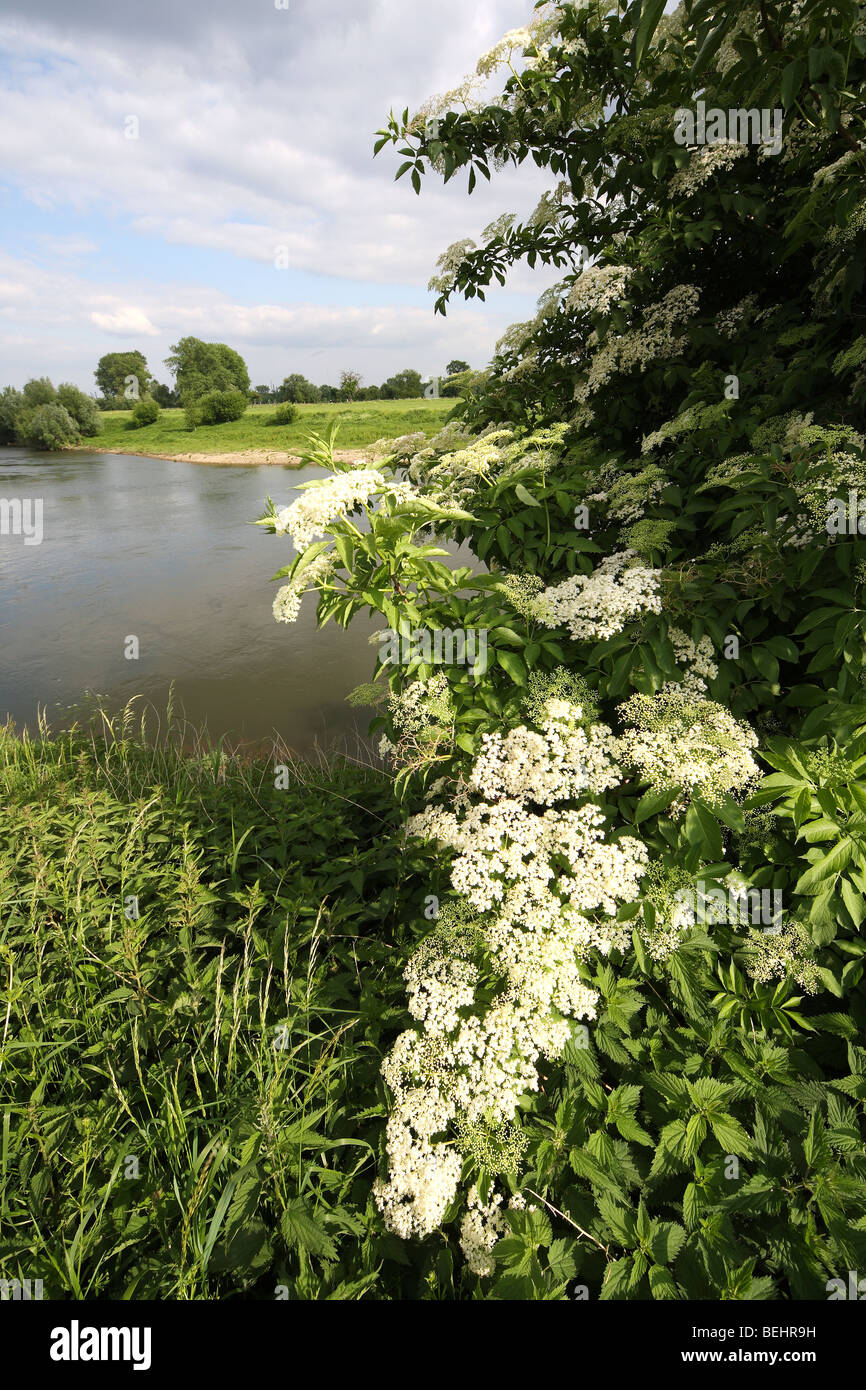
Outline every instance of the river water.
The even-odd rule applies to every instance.
[[[372,712],[347,705],[344,696],[373,673],[374,652],[367,638],[384,620],[360,614],[346,632],[331,622],[319,631],[315,624],[316,595],[306,596],[296,624],[276,623],[270,608],[278,586],[269,579],[294,557],[292,541],[250,524],[261,515],[269,492],[279,506],[294,499],[297,482],[324,475],[316,468],[207,466],[147,457],[81,452],[53,456],[12,447],[0,449],[0,499],[43,499],[43,540],[27,545],[23,534],[0,534],[0,722],[9,714],[19,726],[34,727],[40,706],[55,728],[65,725],[89,692],[107,697],[112,710],[138,694],[165,715],[170,684],[189,724],[232,742],[265,747],[277,736],[304,757],[318,748],[354,747]],[[139,659],[127,659],[128,637],[138,637]]]

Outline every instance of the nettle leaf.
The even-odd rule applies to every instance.
[[[336,1247],[331,1236],[312,1212],[304,1199],[297,1198],[286,1206],[281,1218],[281,1231],[287,1244],[300,1247],[312,1254],[328,1259],[336,1258]]]
[[[678,1223],[664,1221],[656,1224],[650,1243],[650,1248],[653,1258],[658,1265],[666,1265],[672,1263],[676,1258],[686,1239],[686,1232]]]
[[[578,1258],[583,1251],[576,1240],[558,1239],[552,1242],[547,1253],[547,1262],[550,1270],[559,1283],[565,1283],[576,1276],[578,1265]]]
[[[658,1300],[676,1300],[681,1298],[680,1292],[669,1270],[658,1264],[650,1267],[648,1274],[648,1280],[653,1299]]]
[[[608,1301],[625,1297],[628,1292],[631,1282],[633,1263],[630,1255],[618,1259],[607,1265],[599,1295],[600,1300]]]
[[[598,1211],[605,1225],[619,1244],[630,1247],[636,1244],[637,1240],[635,1215],[629,1208],[619,1203],[607,1194],[603,1194],[598,1197],[597,1205]]]
[[[748,1156],[752,1151],[752,1145],[747,1133],[741,1124],[731,1115],[710,1115],[710,1124],[715,1138],[725,1152],[741,1156]]]

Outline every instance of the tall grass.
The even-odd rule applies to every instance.
[[[133,704],[118,716],[50,738],[44,724],[33,737],[0,727],[0,1107],[0,1278],[42,1279],[46,1297],[197,1298],[230,1297],[353,1298],[400,1287],[404,1258],[397,1242],[382,1233],[369,1193],[376,1173],[384,1103],[378,1068],[386,1042],[403,1021],[400,970],[429,887],[394,843],[395,824],[388,780],[374,770],[344,763],[292,764],[291,786],[276,790],[271,759],[245,757],[220,745],[193,747],[171,712],[158,738]]]

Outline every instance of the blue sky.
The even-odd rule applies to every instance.
[[[4,0],[0,44],[0,385],[44,374],[94,390],[92,371],[102,353],[138,346],[159,379],[170,379],[162,363],[173,341],[186,334],[228,342],[246,357],[253,381],[271,382],[298,370],[321,384],[351,366],[373,383],[408,365],[434,375],[455,355],[483,367],[507,324],[531,315],[538,295],[557,277],[520,267],[506,288],[492,290],[485,305],[457,303],[445,319],[433,314],[434,295],[426,287],[439,255],[455,240],[474,236],[503,211],[531,212],[550,180],[531,165],[503,173],[468,198],[463,177],[445,187],[434,175],[417,199],[407,182],[393,183],[397,161],[390,147],[373,160],[372,144],[391,107],[417,109],[428,97],[456,86],[506,31],[529,22],[532,0],[482,0],[470,7],[457,0],[288,0],[287,10],[268,0],[88,0]]]

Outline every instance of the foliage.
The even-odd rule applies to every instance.
[[[159,419],[161,412],[160,407],[156,400],[150,397],[146,397],[137,402],[132,411],[132,418],[129,424],[136,429],[154,424]]]
[[[226,393],[233,389],[242,393],[246,400],[250,387],[249,373],[241,356],[225,344],[205,342],[189,335],[171,346],[171,355],[164,361],[176,378],[176,389],[185,406],[198,401],[204,396],[215,392]]]
[[[189,402],[185,410],[189,427],[194,428],[198,425],[216,425],[240,419],[246,411],[248,403],[247,398],[241,391],[234,389],[211,390]]]
[[[57,389],[57,401],[64,407],[75,422],[81,434],[87,438],[101,433],[103,425],[98,406],[94,400],[72,384],[62,383]]]
[[[381,387],[381,399],[398,399],[417,398],[423,395],[423,383],[421,375],[413,369],[404,369],[386,380]]]
[[[30,448],[53,451],[79,443],[80,432],[77,424],[65,407],[56,401],[23,410],[16,422],[17,434],[21,442]]]
[[[25,406],[24,394],[11,386],[5,386],[0,393],[0,444],[10,444],[15,442],[18,434],[16,423]]]
[[[102,398],[120,403],[144,395],[151,389],[152,381],[144,354],[137,350],[103,354],[93,374]]]
[[[274,1298],[281,1284],[291,1299],[397,1296],[407,1271],[401,1248],[377,1228],[371,1197],[375,1138],[385,1101],[378,1072],[379,1042],[401,1004],[391,962],[408,934],[396,902],[411,901],[413,860],[402,858],[385,832],[396,823],[388,782],[379,774],[339,764],[317,770],[288,762],[288,786],[277,790],[272,759],[246,760],[220,749],[182,752],[183,729],[157,739],[132,707],[100,728],[27,738],[0,729],[4,814],[0,837],[0,971],[5,999],[0,1092],[5,1119],[0,1170],[0,1278],[43,1278],[45,1298]]]
[[[712,8],[701,1],[664,16],[662,5],[546,6],[479,63],[479,82],[505,62],[511,73],[496,100],[461,92],[390,121],[378,144],[396,143],[417,192],[427,172],[480,174],[529,158],[561,180],[524,225],[509,214],[443,256],[435,282],[443,312],[453,292],[477,298],[521,258],[567,270],[531,324],[508,330],[486,379],[438,439],[396,441],[372,471],[320,481],[262,523],[297,542],[274,613],[291,622],[306,589],[318,590],[319,622],[372,611],[406,641],[400,658],[387,632],[368,699],[409,817],[406,840],[437,855],[428,886],[441,910],[405,969],[411,1020],[383,1066],[392,1096],[376,1198],[388,1228],[405,1239],[413,1262],[444,1242],[461,1291],[477,1298],[563,1298],[582,1288],[603,1299],[811,1299],[866,1261],[864,901],[866,724],[863,595],[866,547],[855,504],[865,484],[863,349],[863,86],[866,40],[852,4]],[[708,109],[784,112],[781,139],[687,148],[676,134],[696,90]],[[485,659],[436,659],[417,637],[461,631],[487,635]],[[441,538],[468,545],[477,565],[445,564]]]
[[[356,396],[361,388],[362,378],[358,373],[348,370],[340,372],[339,388],[340,398],[351,402]]]
[[[55,402],[57,398],[57,392],[51,381],[46,377],[28,379],[23,388],[24,405],[29,409]]]
[[[279,399],[295,403],[318,403],[321,398],[320,389],[300,374],[295,373],[285,377],[278,394]]]
[[[276,426],[283,426],[293,424],[297,418],[298,412],[296,407],[293,403],[288,402],[278,405],[269,419],[269,424]]]

